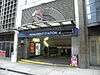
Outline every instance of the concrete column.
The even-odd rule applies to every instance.
[[[96,57],[97,63],[97,65],[100,65],[100,36],[97,36],[96,43],[96,53],[97,59]]]
[[[17,60],[17,49],[18,45],[17,47],[18,43],[18,34],[19,32],[14,30],[14,40],[13,51],[11,55],[11,62],[16,62]]]
[[[89,42],[89,51],[90,55],[89,53],[90,59],[90,65],[92,65],[96,64],[96,49],[97,51],[96,47],[97,43],[96,45],[96,36],[89,36],[89,40],[88,38]]]
[[[29,43],[27,38],[25,38],[24,41],[24,48],[23,53],[24,57],[22,58],[28,58],[28,45]]]
[[[79,16],[79,31],[80,29],[79,38],[80,45],[79,48],[79,67],[82,68],[88,68],[89,66],[89,55],[88,42],[88,32],[86,24],[86,11],[85,7],[86,9],[85,4],[85,0],[78,0]]]
[[[74,37],[70,38],[72,39],[71,43],[72,45],[71,49],[72,53],[72,57],[74,55],[78,55],[79,53],[79,41],[78,37]]]

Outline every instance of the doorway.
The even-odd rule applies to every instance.
[[[48,39],[45,40],[45,43],[44,40],[46,37],[42,37],[38,38],[41,40],[38,42],[34,42],[36,43],[32,42],[32,39],[35,38],[37,37],[30,38],[29,39],[27,43],[28,44],[27,49],[29,49],[31,42],[32,44],[33,53],[31,53],[31,56],[28,52],[28,60],[37,61],[42,61],[47,63],[60,64],[67,65],[65,64],[70,64],[71,52],[71,37],[57,36],[59,37],[48,37],[48,38]],[[39,55],[37,55],[37,53],[35,52],[38,52]],[[35,45],[38,44],[38,46]],[[37,49],[37,51],[35,50]]]

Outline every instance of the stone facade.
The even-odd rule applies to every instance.
[[[70,20],[74,20],[75,19],[74,8],[74,0],[58,0],[51,2],[37,6],[26,9],[23,10],[22,15],[22,26],[23,24],[32,23],[33,19],[32,15],[38,7],[41,7],[43,10],[44,14],[42,15],[45,15],[46,19],[46,21],[57,21],[61,20],[59,21],[64,20],[68,20],[66,21]]]
[[[88,28],[89,30],[89,49],[90,53],[89,51],[90,57],[90,65],[93,65],[91,66],[96,65],[100,65],[100,58],[99,60],[100,56],[100,30],[99,32],[100,28],[99,26],[100,25]]]

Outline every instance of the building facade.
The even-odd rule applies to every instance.
[[[45,47],[44,45],[48,46],[48,44],[49,44],[50,48],[56,52],[55,49],[59,49],[59,51],[57,55],[61,55],[62,49],[66,49],[70,50],[69,53],[69,54],[76,55],[81,55],[79,49],[79,39],[75,34],[73,37],[74,25],[73,27],[74,23],[71,21],[75,21],[76,23],[74,24],[78,25],[77,28],[79,28],[79,21],[78,2],[77,0],[35,0],[1,0],[0,3],[0,29],[1,27],[0,34],[0,49],[3,50],[8,50],[8,56],[11,56],[11,52],[14,52],[14,56],[13,56],[12,57],[12,59],[14,62],[17,60],[17,45],[19,49],[19,45],[20,45],[24,48],[21,48],[25,51],[21,51],[26,55],[22,55],[22,57],[27,58],[28,54],[27,56],[27,50],[29,50],[29,47],[35,50],[32,50],[33,54],[40,55],[40,49]],[[89,56],[88,61],[89,59],[89,65],[100,65],[100,61],[99,56],[100,58],[100,52],[99,48],[100,45],[99,40],[100,42],[99,25],[100,18],[99,9],[100,1],[98,0],[86,0],[87,14],[87,21],[89,32],[89,47],[90,53],[89,51]],[[11,30],[13,29],[17,29],[15,28],[22,29],[22,32],[21,30],[18,36],[18,32],[14,31]],[[45,38],[47,39],[48,36],[49,38],[48,43],[46,41],[45,43]],[[85,58],[82,58],[82,61],[86,61],[85,60]],[[34,48],[33,47],[34,44],[36,47],[36,49]],[[83,64],[85,63],[82,62],[83,65],[86,65],[87,63]],[[85,52],[82,49],[83,53]],[[19,41],[18,39],[17,37],[19,37]],[[83,56],[84,56],[87,58],[84,54]],[[69,22],[69,23],[67,22],[68,20]],[[8,48],[10,49],[5,49]],[[14,57],[14,61],[13,58],[13,57]],[[24,30],[25,28],[25,32]],[[17,44],[18,41],[18,45]],[[19,53],[21,53],[20,51]],[[10,30],[12,31],[9,31]],[[36,43],[33,43],[34,42]]]
[[[1,19],[1,11],[2,1],[0,1],[0,21]],[[0,23],[1,25],[1,21]],[[1,30],[1,26],[0,28]]]
[[[0,50],[2,50],[6,51],[6,56],[9,57],[11,56],[11,52],[13,49],[14,35],[14,31],[9,31],[14,28],[15,28],[16,13],[17,9],[17,0],[1,0],[0,3]]]
[[[18,14],[18,12],[21,6],[24,2],[24,0],[0,0],[0,50],[6,51],[6,57],[11,57],[11,52],[13,52],[14,48],[15,50],[14,43],[15,42],[14,38],[16,31],[14,29],[18,27],[16,26],[18,26],[16,22],[18,21],[16,21],[17,19],[16,18]]]
[[[86,7],[87,11],[86,9],[87,13],[86,12],[87,16],[87,24],[88,28],[89,40],[89,48],[90,54],[89,52],[90,56],[89,55],[90,58],[90,65],[100,65],[100,58],[99,60],[100,56],[100,30],[99,32],[100,28],[100,1],[98,0],[86,0]]]
[[[15,23],[16,7],[17,7],[17,0],[0,0],[2,1],[1,12],[1,21],[0,19],[1,24],[2,25],[0,25],[2,30],[14,28],[15,26],[14,22]]]
[[[74,0],[51,0],[50,2],[44,3],[38,3],[41,2],[37,0],[30,3],[27,0],[26,3],[22,10],[22,14],[21,25],[22,25],[19,29],[22,27],[26,31],[20,31],[19,36],[19,46],[20,44],[22,48],[23,46],[22,54],[20,51],[19,54],[21,54],[22,58],[27,58],[28,56],[27,54],[29,49],[30,51],[32,50],[28,48],[31,46],[33,42],[35,45],[36,49],[32,48],[33,50],[33,55],[43,55],[44,49],[45,49],[45,45],[48,46],[50,52],[47,52],[48,54],[49,55],[53,56],[50,53],[53,53],[57,55],[61,56],[61,52],[65,51],[65,54],[69,49],[69,54],[71,58],[71,55],[78,55],[78,50],[79,44],[77,36],[77,33],[76,35],[73,33],[74,27],[77,29],[75,23],[71,23],[71,21],[76,21],[75,11]],[[48,43],[44,41],[46,37],[47,39],[48,37]],[[35,42],[34,39],[36,40],[37,38],[38,42]],[[38,46],[39,48],[36,47]],[[51,52],[50,50],[51,48]],[[38,4],[35,4],[36,3]],[[41,53],[38,53],[39,52]]]

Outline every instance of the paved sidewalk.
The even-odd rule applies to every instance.
[[[31,64],[27,64],[21,63],[23,64],[19,63],[13,63],[8,60],[2,59],[0,59],[0,68],[6,68],[8,70],[19,72],[21,72],[25,74],[26,75],[86,75],[84,74],[89,75],[100,75],[100,70],[92,69],[84,69],[74,68],[64,67],[50,66],[45,65]]]

